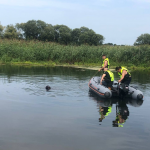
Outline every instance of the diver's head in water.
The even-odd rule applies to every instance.
[[[48,92],[51,88],[48,84],[45,88]]]

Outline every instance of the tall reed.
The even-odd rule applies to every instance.
[[[108,46],[104,45],[100,46],[91,46],[85,45],[77,46],[67,45],[69,46],[60,45],[56,43],[46,42],[32,41],[18,40],[14,40],[0,39],[0,60],[3,62],[20,61],[52,61],[60,63],[70,63],[72,64],[80,62],[81,63],[101,63],[101,58],[102,54],[105,54],[109,58],[111,63],[119,65],[120,64],[137,65],[135,66],[143,65],[148,66],[150,63],[150,47],[149,45],[137,46]]]

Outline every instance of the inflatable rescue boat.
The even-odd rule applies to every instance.
[[[89,90],[90,90],[99,95],[100,97],[105,98],[109,98],[117,96],[120,96],[121,93],[123,93],[125,97],[129,97],[133,99],[142,100],[143,98],[143,93],[139,90],[131,86],[129,86],[122,84],[118,84],[117,80],[116,82],[115,80],[114,82],[111,89],[108,88],[100,84],[101,77],[97,76],[95,77],[93,77],[89,82]]]

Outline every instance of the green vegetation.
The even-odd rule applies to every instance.
[[[142,45],[149,44],[150,46],[150,34],[141,34],[137,39],[135,43],[133,44],[136,45]]]
[[[98,34],[96,34],[93,30],[86,27],[77,28],[72,30],[73,29],[71,29],[65,25],[57,25],[53,26],[50,24],[45,23],[44,21],[38,20],[29,20],[28,22],[24,23],[18,23],[14,26],[15,25],[8,25],[5,27],[4,28],[1,24],[0,27],[0,38],[16,39],[35,40],[45,41],[50,42],[54,42],[65,45],[80,45],[85,44],[98,46],[96,45],[102,45],[104,40],[104,38],[102,35]]]
[[[103,36],[99,34],[96,34],[93,30],[86,27],[71,29],[64,25],[54,25],[48,24],[43,21],[39,20],[30,20],[25,23],[18,23],[14,26],[15,25],[8,25],[5,27],[0,24],[0,64],[4,64],[27,65],[45,66],[49,65],[53,66],[57,65],[74,66],[86,66],[97,69],[101,66],[102,62],[101,58],[102,54],[106,54],[109,59],[110,57],[111,68],[115,68],[115,66],[120,66],[120,65],[135,69],[144,69],[142,68],[150,69],[149,64],[150,66],[150,34],[143,34],[138,37],[133,46],[118,45],[111,43],[107,43],[103,44],[104,40]]]
[[[4,28],[0,23],[0,38],[4,37],[3,36],[3,32]]]
[[[15,25],[8,25],[5,27],[0,24],[0,39],[4,39],[5,38],[10,39],[29,40],[35,40],[47,42],[53,42],[64,45],[71,45],[78,46],[83,45],[98,46],[102,45],[111,46],[118,46],[115,44],[111,43],[107,43],[103,44],[105,39],[103,35],[97,33],[91,29],[84,27],[72,29],[65,25],[54,25],[48,24],[43,21],[39,20],[30,20],[25,23],[18,23],[14,26]],[[150,34],[146,33],[147,34],[142,34],[138,37],[134,44],[135,46],[138,45],[143,45],[147,44],[150,45]],[[117,45],[120,46],[126,46],[124,45]]]
[[[30,64],[39,65],[60,65],[64,64],[71,65],[97,66],[100,66],[102,62],[101,58],[102,54],[106,54],[107,56],[110,60],[111,66],[122,65],[135,68],[138,67],[148,67],[150,64],[150,47],[149,45],[137,46],[108,46],[104,45],[100,46],[94,46],[84,45],[78,46],[66,45],[68,46],[57,44],[58,43],[47,42],[43,42],[31,40],[32,41],[20,40],[16,40],[0,39],[0,59],[1,63],[23,64],[27,64],[32,65]]]

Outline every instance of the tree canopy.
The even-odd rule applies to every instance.
[[[137,39],[134,44],[135,45],[140,45],[149,44],[150,46],[150,34],[146,33],[147,34],[141,34]]]
[[[55,25],[54,28],[55,41],[61,44],[65,44],[66,45],[71,43],[71,32],[72,30],[68,27],[64,25]]]
[[[20,34],[18,30],[17,32],[17,29],[12,25],[7,25],[5,29],[3,34],[4,38],[12,39],[15,38],[19,38]]]
[[[68,26],[64,25],[54,25],[48,24],[43,21],[39,20],[30,20],[25,23],[18,23],[14,26],[12,25],[8,25],[5,30],[0,24],[0,37],[2,37],[2,35],[6,38],[16,38],[30,40],[34,39],[36,40],[45,41],[56,42],[60,44],[68,45],[69,44],[76,45],[80,45],[85,44],[98,46],[96,45],[102,45],[104,40],[104,38],[102,35],[98,34],[96,34],[93,30],[86,27],[76,28],[72,30]]]
[[[98,34],[97,34],[91,29],[86,28],[88,27],[80,27],[82,28],[77,28],[73,30],[72,31],[71,36],[73,43],[77,44],[75,45],[87,44],[92,45],[96,45],[96,46],[98,45],[102,45],[104,40],[104,37],[102,35]]]
[[[83,27],[72,29],[65,25],[56,25],[48,24],[43,21],[39,20],[30,20],[25,23],[18,23],[14,26],[15,25],[8,25],[5,27],[0,24],[0,38],[5,38],[12,39],[16,38],[17,39],[32,40],[36,40],[45,41],[54,42],[65,45],[80,45],[84,44],[97,46],[103,44],[105,39],[103,35],[99,34],[98,34],[94,31],[93,30],[83,26]],[[138,37],[137,38],[134,44],[135,45],[140,45],[149,44],[150,46],[150,34],[146,33],[144,34],[142,34]],[[106,43],[103,45],[109,45],[114,46],[117,44],[110,43]],[[120,46],[125,46],[123,45],[122,45]]]
[[[0,23],[0,38],[4,37],[3,36],[3,32],[4,28]]]

